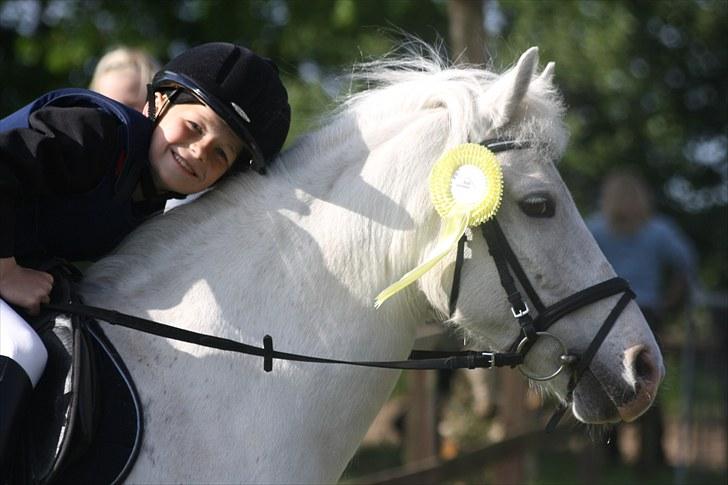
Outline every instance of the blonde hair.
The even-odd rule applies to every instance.
[[[623,234],[631,234],[637,231],[652,215],[652,196],[651,191],[641,176],[629,170],[621,169],[610,173],[605,179],[602,186],[601,203],[604,215],[610,227],[618,233]]]
[[[139,49],[124,47],[118,47],[106,53],[99,61],[95,68],[89,89],[105,94],[101,88],[100,83],[101,78],[111,73],[129,73],[137,76],[138,82],[138,96],[142,99],[146,99],[146,85],[151,82],[154,75],[160,68],[159,63],[151,56],[147,53]]]

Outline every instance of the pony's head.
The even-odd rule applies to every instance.
[[[349,99],[346,112],[354,122],[366,160],[357,176],[398,209],[379,215],[369,226],[370,236],[382,241],[386,250],[376,258],[386,285],[427,260],[435,245],[442,222],[429,199],[427,175],[443,153],[458,144],[496,139],[528,144],[496,153],[503,175],[503,197],[495,218],[539,300],[547,307],[579,291],[615,277],[614,272],[590,234],[556,168],[567,142],[563,103],[553,83],[554,63],[537,73],[538,50],[532,47],[522,55],[516,66],[501,75],[474,68],[446,68],[440,60],[384,61],[369,65],[364,77],[377,86]],[[387,317],[402,318],[424,304],[480,345],[507,351],[522,335],[485,239],[479,228],[471,228],[464,253],[465,258],[459,280],[460,294],[452,315],[449,308],[455,261],[455,249],[411,285],[381,305]],[[599,423],[634,420],[651,405],[664,372],[661,354],[645,319],[635,303],[631,300],[620,314],[573,392],[573,412],[582,422]],[[540,376],[559,366],[560,342],[572,353],[579,354],[586,350],[621,297],[614,293],[560,317],[548,330],[555,338],[538,339],[525,358],[524,371]],[[567,400],[570,372],[564,372],[544,384],[546,389]],[[522,284],[515,284],[535,314],[533,298],[528,298]]]

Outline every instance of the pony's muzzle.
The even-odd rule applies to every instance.
[[[649,409],[650,405],[654,402],[659,385],[665,375],[665,371],[661,359],[643,345],[637,345],[625,350],[624,357],[625,379],[632,384],[634,392],[627,396],[624,402],[617,406],[621,419],[627,423],[635,420]]]

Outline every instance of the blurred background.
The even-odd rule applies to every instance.
[[[497,375],[469,374],[406,373],[341,481],[355,483],[726,483],[727,348],[728,230],[728,49],[728,2],[724,0],[186,0],[174,1],[122,0],[1,0],[0,5],[0,118],[53,88],[88,86],[97,63],[105,52],[120,45],[142,49],[162,63],[192,45],[209,41],[235,41],[277,61],[292,100],[293,124],[288,143],[311,128],[351,87],[345,77],[353,64],[382,56],[413,36],[440,47],[455,61],[482,64],[499,71],[509,67],[528,46],[539,45],[542,63],[556,61],[556,79],[567,104],[571,143],[559,168],[585,219],[600,211],[600,187],[606,175],[622,168],[642,179],[652,195],[654,211],[669,220],[695,257],[693,267],[677,293],[666,299],[657,336],[664,350],[668,372],[658,400],[660,413],[652,425],[624,425],[606,432],[567,422],[556,435],[547,437],[540,431],[554,404],[530,391],[515,372]],[[424,328],[418,347],[458,346],[452,338]],[[665,289],[683,268],[664,268]]]

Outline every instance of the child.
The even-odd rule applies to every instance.
[[[82,88],[53,91],[0,121],[0,401],[0,470],[14,419],[43,372],[47,353],[35,332],[6,302],[36,315],[42,303],[48,302],[53,280],[49,274],[24,267],[22,262],[53,256],[73,260],[95,260],[109,251],[146,218],[162,210],[167,199],[204,190],[229,173],[253,168],[261,173],[282,147],[291,122],[287,94],[274,63],[243,47],[226,43],[207,43],[193,48],[173,59],[156,75],[151,83],[144,115],[120,103]]]
[[[89,88],[110,98],[118,101],[139,111],[143,111],[147,98],[146,85],[151,82],[153,75],[160,69],[157,61],[149,55],[141,50],[124,47],[119,47],[108,52],[101,58],[96,66]]]

